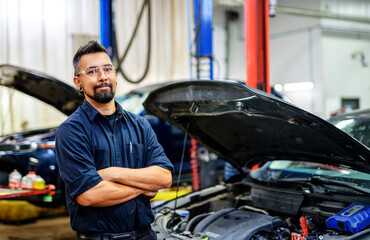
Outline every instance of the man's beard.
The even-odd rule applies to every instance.
[[[94,86],[94,96],[91,96],[85,92],[86,95],[97,102],[102,103],[107,103],[111,101],[114,97],[115,92],[114,94],[112,87],[112,84],[109,83],[105,83],[100,85]],[[110,88],[108,89],[104,89],[98,92],[97,89],[103,86],[107,86]]]

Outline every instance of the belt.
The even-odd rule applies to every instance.
[[[77,232],[77,237],[78,239],[95,240],[119,240],[130,239],[134,240],[139,239],[144,236],[148,234],[151,229],[150,224],[142,229],[130,232],[120,233],[85,233]]]

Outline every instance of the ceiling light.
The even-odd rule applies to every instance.
[[[283,90],[283,86],[280,84],[276,84],[275,83],[274,88],[277,92],[282,92]]]
[[[301,82],[297,83],[290,83],[284,84],[284,90],[288,92],[301,91],[305,91],[312,90],[314,86],[312,82]]]

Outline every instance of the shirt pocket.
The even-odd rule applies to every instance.
[[[109,167],[112,165],[110,161],[110,154],[107,148],[95,148],[95,156],[94,156],[96,168],[97,170]]]
[[[127,151],[129,156],[130,162],[130,167],[137,168],[143,168],[144,165],[145,167],[145,159],[144,148],[144,144],[136,143],[131,143],[127,144]]]

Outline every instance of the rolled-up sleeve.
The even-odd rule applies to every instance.
[[[69,121],[62,124],[58,129],[56,135],[56,143],[55,152],[60,174],[66,186],[66,192],[71,199],[75,199],[79,195],[93,187],[103,180],[97,172],[94,160],[92,155],[84,126],[77,121]]]

